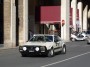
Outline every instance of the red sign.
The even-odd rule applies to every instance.
[[[79,20],[79,9],[77,9],[77,20]]]
[[[73,25],[73,18],[72,20],[73,14],[73,10],[74,9],[70,8],[70,17],[69,15],[70,19],[70,25]]]

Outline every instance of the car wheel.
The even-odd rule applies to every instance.
[[[87,42],[88,46],[90,43],[90,42]]]
[[[47,57],[53,57],[54,55],[54,49],[52,49],[54,48],[50,49],[47,55],[49,56]]]
[[[75,38],[72,38],[71,41],[75,41]]]
[[[66,46],[64,45],[61,52],[62,54],[66,54]]]
[[[87,39],[87,44],[90,44],[90,41],[88,40]]]

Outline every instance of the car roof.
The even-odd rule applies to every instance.
[[[32,36],[55,36],[57,35],[47,34],[35,34]]]

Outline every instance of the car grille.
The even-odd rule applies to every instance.
[[[34,51],[36,47],[37,46],[29,46],[28,45],[27,50],[32,51]]]
[[[38,47],[39,47],[40,50],[38,51],[40,52],[44,50],[40,48],[42,46],[25,46],[27,47],[27,51],[31,52],[35,52],[36,51],[35,48]],[[46,48],[45,46],[45,50],[46,52]]]

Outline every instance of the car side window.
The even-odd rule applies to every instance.
[[[51,40],[47,37],[45,37],[45,41],[47,42],[51,42],[53,40]]]
[[[81,34],[80,34],[76,37],[85,37]]]
[[[59,40],[57,36],[54,36],[54,42],[58,42]]]

